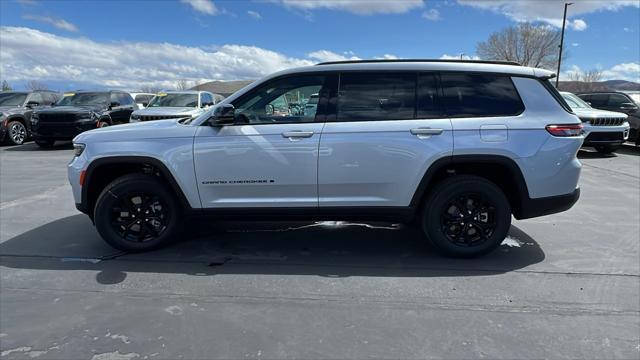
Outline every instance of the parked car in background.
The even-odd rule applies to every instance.
[[[183,118],[194,118],[200,115],[208,108],[220,102],[224,98],[220,95],[204,91],[172,91],[168,92],[163,92],[159,93],[151,100],[146,108],[135,111],[131,114],[130,122],[135,122],[157,120]]]
[[[50,106],[55,103],[60,99],[61,95],[57,92],[45,90],[37,90],[35,91],[4,91],[0,92],[0,142],[7,142],[14,145],[19,145],[23,143],[31,137],[31,126],[30,119],[34,110],[43,107]]]
[[[590,104],[593,108],[619,112],[624,113],[628,116],[627,120],[630,126],[629,141],[635,142],[636,146],[640,146],[640,138],[639,134],[640,128],[640,103],[636,102],[631,95],[621,92],[590,92],[588,93],[580,93],[576,95]]]
[[[583,146],[594,147],[599,153],[610,153],[614,152],[628,139],[630,127],[627,121],[627,115],[623,113],[609,111],[605,110],[595,109],[579,97],[572,93],[566,92],[560,92],[563,98],[583,123],[583,134],[585,138]]]
[[[151,99],[155,96],[155,94],[149,93],[129,93],[132,97],[137,105],[138,109],[142,109],[146,107],[149,103]]]
[[[554,74],[545,70],[493,62],[422,60],[383,61],[338,62],[287,70],[268,76],[231,95],[203,117],[125,125],[117,129],[99,129],[83,133],[74,139],[74,158],[68,166],[68,175],[77,208],[90,216],[103,239],[115,248],[138,252],[157,248],[179,239],[180,229],[188,215],[243,219],[382,219],[420,224],[425,238],[446,255],[467,257],[485,254],[497,248],[507,236],[512,217],[524,219],[568,210],[578,200],[581,165],[576,155],[583,141],[582,124],[548,80]],[[315,112],[292,109],[314,94],[320,95]]]
[[[133,99],[128,93],[121,91],[82,91],[68,94],[57,104],[50,108],[35,111],[31,118],[31,125],[35,142],[42,147],[52,147],[57,140],[71,140],[80,133],[87,130],[119,124],[127,123],[131,114],[137,107]]]

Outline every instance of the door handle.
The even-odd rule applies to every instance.
[[[289,131],[281,133],[283,134],[281,135],[286,138],[307,138],[311,137],[314,133],[315,132],[309,131]]]
[[[427,137],[431,135],[438,135],[442,134],[444,130],[443,129],[427,128],[415,128],[410,130],[411,134],[414,135],[418,135],[418,137],[424,136]]]

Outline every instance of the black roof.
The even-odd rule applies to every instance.
[[[511,61],[497,61],[481,60],[447,59],[369,59],[367,60],[350,60],[334,61],[324,62],[316,64],[317,65],[349,64],[356,63],[398,63],[419,62],[423,62],[466,63],[491,64],[505,65],[509,65],[522,66],[519,63]]]

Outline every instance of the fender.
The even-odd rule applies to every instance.
[[[89,186],[95,174],[95,170],[105,165],[119,164],[136,165],[136,164],[143,165],[148,164],[157,169],[167,181],[169,185],[178,198],[179,201],[186,210],[193,210],[184,193],[178,184],[173,175],[163,162],[155,158],[144,156],[115,156],[100,158],[92,161],[87,168],[85,173],[84,184],[81,191],[81,199],[82,203],[77,205],[78,210],[88,215],[92,216],[93,210],[91,206],[96,204],[89,204],[89,196],[88,192]]]

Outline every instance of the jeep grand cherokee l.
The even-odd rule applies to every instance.
[[[618,112],[628,115],[627,120],[630,126],[629,141],[635,142],[636,146],[640,146],[640,104],[635,102],[635,101],[631,95],[621,92],[593,92],[589,93],[580,93],[576,95],[591,105],[593,108]]]
[[[191,118],[197,117],[206,111],[210,107],[220,102],[223,98],[223,96],[204,91],[172,91],[170,92],[163,92],[159,93],[151,100],[146,108],[135,111],[131,114],[130,122],[134,122],[155,120],[168,119]]]
[[[380,219],[420,223],[426,238],[447,255],[468,257],[486,253],[498,247],[509,231],[512,215],[519,220],[567,210],[578,200],[581,164],[575,156],[583,142],[582,124],[547,80],[554,75],[548,71],[509,64],[461,61],[339,61],[282,71],[243,88],[197,119],[146,122],[84,132],[74,139],[75,156],[67,170],[77,208],[91,217],[103,239],[115,248],[133,252],[154,249],[178,239],[184,216],[210,216],[214,219]],[[319,96],[315,113],[300,111],[295,105],[306,103],[315,93]],[[273,111],[287,103],[291,108]]]
[[[574,112],[583,121],[583,134],[585,137],[584,146],[594,147],[598,152],[606,154],[614,152],[629,138],[629,125],[626,114],[604,110],[594,109],[590,105],[574,94],[567,92],[561,92],[561,95]]]
[[[0,92],[0,143],[5,142],[15,145],[20,145],[31,137],[31,132],[30,119],[33,111],[40,107],[50,106],[55,103],[60,99],[60,95],[54,91],[40,90],[34,91],[4,91]]]
[[[92,129],[105,127],[117,124],[128,123],[130,115],[137,106],[132,98],[128,93],[120,91],[79,91],[75,93],[65,94],[64,98],[60,100],[60,105],[52,108],[37,111],[32,115],[31,124],[35,141],[40,147],[52,147],[56,140],[70,140],[81,132]]]

